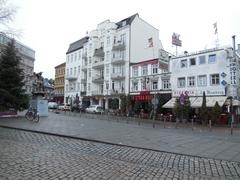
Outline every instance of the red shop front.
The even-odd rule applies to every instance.
[[[131,99],[135,101],[148,101],[152,100],[153,96],[154,95],[151,95],[149,91],[143,91],[142,93],[141,91],[139,95],[135,95],[131,96]]]

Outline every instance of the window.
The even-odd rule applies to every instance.
[[[78,73],[79,75],[81,71],[80,70],[80,66],[78,66]]]
[[[169,80],[165,79],[167,80],[162,80],[162,88],[165,89],[170,89],[170,84]]]
[[[181,60],[181,68],[186,68],[187,66],[187,59],[183,59],[185,60]]]
[[[210,84],[213,85],[219,85],[220,81],[219,80],[219,74],[214,74],[210,75]]]
[[[158,88],[158,81],[153,81],[152,84],[152,88],[153,90],[157,90]]]
[[[89,51],[92,51],[92,43],[90,43],[89,46]]]
[[[110,64],[106,65],[106,76],[110,75],[109,74],[109,65]]]
[[[181,88],[185,87],[186,86],[185,77],[180,77],[182,78],[178,78],[178,87]]]
[[[216,54],[211,54],[213,55],[209,55],[208,62],[209,63],[215,63],[216,61]]]
[[[108,50],[106,53],[106,61],[109,61],[110,57],[110,52]]]
[[[133,67],[133,77],[137,77],[138,75],[138,65],[137,67]]]
[[[148,72],[147,65],[143,65],[142,68],[142,76],[144,76],[148,74]]]
[[[90,58],[89,56],[89,64],[91,64],[92,60],[91,56]]]
[[[190,65],[192,66],[196,65],[196,58],[190,58]]]
[[[107,40],[107,47],[110,46],[110,37],[108,35]]]
[[[203,56],[199,56],[199,65],[204,64],[206,63],[206,59],[204,55]]]
[[[75,53],[74,56],[74,60],[76,63],[77,57],[77,53]]]
[[[70,68],[70,75],[72,75],[72,68]]]
[[[80,91],[80,83],[77,83],[77,91]]]
[[[120,40],[122,44],[125,44],[126,42],[126,34],[122,34],[121,36],[120,34]]]
[[[158,63],[154,63],[156,64],[152,64],[152,74],[157,74],[158,72]]]
[[[89,75],[88,73],[89,77],[91,77],[91,69],[87,70],[89,71]]]
[[[133,82],[133,89],[134,91],[138,91],[138,82]]]
[[[69,76],[69,69],[67,69],[67,76]]]
[[[76,67],[74,67],[74,75],[76,75]]]
[[[205,75],[199,75],[198,78],[198,86],[206,86],[207,84],[207,76]]]
[[[195,77],[193,75],[192,77],[188,77],[188,86],[190,87],[194,87],[195,85]]]
[[[71,54],[71,64],[73,61],[73,54]]]
[[[66,86],[66,91],[70,90],[69,89],[68,83]]]
[[[112,90],[116,89],[115,88],[115,84],[113,80],[112,82]]]
[[[91,83],[88,83],[88,91],[92,90],[91,89]]]

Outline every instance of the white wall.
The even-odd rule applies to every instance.
[[[188,91],[190,96],[201,96],[204,90],[206,94],[207,95],[224,95],[226,94],[221,94],[221,92],[225,92],[225,86],[221,84],[222,80],[224,80],[228,83],[230,83],[229,66],[228,68],[229,63],[227,57],[226,51],[224,50],[219,50],[221,51],[216,51],[187,56],[180,58],[171,59],[170,62],[171,82],[172,92],[172,96],[178,96],[183,92]],[[210,75],[213,74],[218,74],[216,73],[220,74],[220,81],[220,85],[210,85]],[[207,75],[207,86],[198,86],[197,80],[197,76],[199,76],[200,75]],[[177,82],[179,77],[185,77],[186,81],[186,85],[185,88],[179,88],[178,86],[178,82]],[[187,77],[189,77],[190,76],[194,76],[195,78],[195,87],[188,87],[187,81]],[[217,62],[208,64],[208,56],[212,54],[216,54],[216,61]],[[202,55],[205,55],[206,59],[206,63],[204,64],[199,65],[199,61],[198,57]],[[180,65],[182,59],[186,59],[188,60],[188,64],[187,68],[181,68]],[[192,58],[195,57],[196,59],[196,65],[192,66],[188,65],[190,64],[190,58]],[[223,72],[228,75],[224,76],[226,77],[221,76]]]
[[[162,45],[159,39],[159,33],[158,29],[155,28],[137,16],[134,20],[131,25],[131,33],[130,37],[131,39],[130,41],[131,45],[130,60],[131,62],[135,63],[147,60],[158,58],[158,49],[162,49]],[[149,47],[149,41],[148,43],[149,38],[153,38],[153,47]]]

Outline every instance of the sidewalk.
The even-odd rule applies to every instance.
[[[5,126],[52,133],[88,139],[102,141],[116,144],[120,144],[157,150],[182,154],[204,157],[218,159],[235,161],[240,162],[240,133],[239,129],[234,131],[233,135],[231,137],[229,128],[221,127],[217,128],[213,127],[211,132],[208,127],[202,128],[202,126],[195,126],[194,131],[191,127],[182,125],[175,129],[175,123],[167,123],[165,129],[161,121],[154,129],[152,125],[142,122],[138,125],[139,121],[129,121],[125,118],[120,117],[82,114],[74,114],[76,115],[66,113],[56,114],[52,112],[49,112],[49,116],[41,118],[39,123],[35,123],[28,121],[24,118],[0,118],[0,126]]]

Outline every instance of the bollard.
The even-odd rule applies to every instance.
[[[212,129],[211,130],[212,127],[212,122],[210,118],[209,123],[210,132]]]
[[[194,124],[193,118],[191,119],[192,127],[192,132],[194,128],[194,126],[193,128]]]
[[[176,128],[177,128],[178,122],[178,118],[176,118],[175,127]]]
[[[164,121],[164,129],[166,126],[165,127],[166,120],[166,116],[163,117]]]

